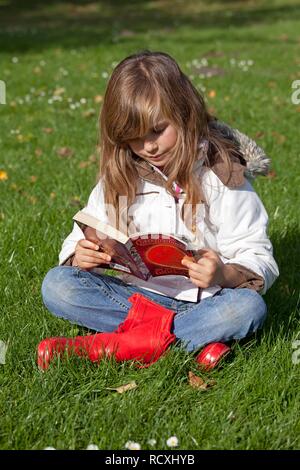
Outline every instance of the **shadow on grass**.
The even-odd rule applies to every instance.
[[[300,260],[299,239],[300,235],[297,227],[290,227],[283,237],[272,240],[274,249],[275,257],[278,264],[280,273],[279,277],[272,287],[265,296],[265,300],[268,306],[268,317],[265,324],[265,330],[272,329],[275,335],[280,332],[288,336],[297,334],[300,329],[299,323],[300,315],[299,317],[300,271]]]
[[[188,0],[181,3],[174,3],[170,1],[160,2],[153,2],[141,0],[124,1],[120,0],[106,1],[74,0],[64,1],[54,0],[50,3],[37,0],[0,0],[0,25],[1,29],[0,38],[2,51],[19,51],[34,50],[39,51],[49,47],[58,47],[71,48],[101,44],[107,45],[122,42],[138,40],[137,35],[148,33],[153,35],[158,34],[167,37],[169,33],[178,34],[178,29],[188,27],[192,29],[208,32],[212,29],[222,28],[223,32],[216,35],[214,39],[224,39],[224,31],[231,26],[237,28],[263,23],[268,24],[291,19],[295,20],[300,18],[300,5],[282,2],[282,5],[259,6],[257,1],[254,8],[252,3],[237,1],[225,2],[221,5],[217,2],[212,1],[205,5],[201,2]],[[256,41],[262,42],[266,40],[257,36]],[[286,37],[287,42],[292,41]]]

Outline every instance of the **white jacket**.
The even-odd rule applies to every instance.
[[[264,279],[264,285],[259,294],[264,294],[271,286],[279,275],[278,267],[273,257],[272,245],[267,234],[268,216],[262,203],[249,181],[245,179],[244,185],[231,189],[226,186],[210,168],[203,167],[199,169],[202,175],[202,187],[207,203],[199,205],[196,222],[202,237],[195,239],[194,235],[185,226],[180,216],[180,212],[184,199],[184,194],[180,194],[178,202],[161,186],[145,180],[141,180],[141,190],[134,203],[128,210],[134,224],[134,231],[158,233],[166,233],[183,236],[194,244],[195,248],[211,248],[217,252],[224,263],[236,263],[256,273]],[[134,276],[117,272],[117,276],[125,282],[165,295],[181,300],[196,302],[217,292],[222,287],[216,286],[206,289],[199,289],[187,278],[183,276],[161,276],[145,281],[139,279]],[[103,189],[101,179],[91,193],[84,211],[100,219],[104,222],[108,222],[104,206]],[[63,243],[59,258],[60,266],[74,253],[76,243],[85,236],[78,225],[74,223],[73,230]],[[95,267],[92,271],[102,273],[103,269]],[[153,168],[161,174],[157,168]]]

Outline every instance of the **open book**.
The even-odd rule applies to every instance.
[[[198,259],[197,250],[192,249],[190,245],[185,241],[172,235],[155,233],[135,233],[129,237],[112,226],[101,221],[95,217],[88,214],[81,210],[74,215],[73,219],[84,232],[87,227],[94,229],[93,238],[96,237],[101,251],[105,252],[111,256],[111,261],[106,264],[101,264],[101,268],[108,269],[112,269],[131,274],[141,279],[147,280],[151,277],[167,275],[180,275],[188,277],[188,269],[181,264],[181,261],[184,256],[192,257],[197,260]]]

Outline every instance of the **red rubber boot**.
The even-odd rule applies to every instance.
[[[73,338],[56,337],[43,340],[38,347],[38,366],[42,369],[47,369],[50,363],[53,358],[66,352],[69,355],[74,354],[87,357],[93,362],[99,361],[105,356],[115,355],[116,361],[137,360],[149,365],[157,360],[167,348],[175,339],[175,335],[170,333],[173,319],[175,313],[144,297],[140,294],[134,294],[128,300],[133,304],[124,322],[120,324],[116,331],[111,333],[99,333],[94,335],[80,336]]]
[[[201,353],[196,356],[196,361],[203,369],[208,370],[212,369],[217,366],[221,359],[227,355],[231,350],[226,344],[218,342],[214,342],[205,346]]]
[[[116,341],[114,333],[100,333],[95,335],[79,336],[73,338],[57,337],[47,338],[39,343],[37,352],[38,358],[37,362],[40,369],[47,369],[54,357],[67,353],[69,356],[73,354],[83,357],[88,357],[93,362],[97,361],[101,357],[105,355],[109,356],[118,348],[118,338]]]
[[[175,314],[176,313],[139,294],[134,294],[128,299],[134,303],[134,307],[130,310],[126,319],[118,328],[116,331],[120,336],[119,347],[116,352],[115,356],[117,361],[132,360],[136,360],[142,362],[146,367],[157,361],[166,350],[171,343],[175,341],[176,337],[171,331],[173,320]]]

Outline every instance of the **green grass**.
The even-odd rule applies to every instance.
[[[299,106],[291,103],[292,82],[299,78],[299,25],[300,9],[295,0],[279,1],[171,1],[91,2],[87,1],[51,2],[0,0],[0,80],[5,81],[7,90],[6,105],[0,105],[0,171],[7,172],[7,179],[0,180],[0,242],[1,272],[0,339],[9,343],[5,364],[0,366],[0,449],[42,449],[47,446],[63,449],[85,449],[90,442],[104,449],[122,449],[128,440],[138,441],[143,449],[149,449],[148,438],[156,439],[155,449],[167,449],[166,439],[174,434],[179,438],[179,449],[300,449],[299,364],[292,364],[293,341],[300,338],[299,311],[297,307],[299,296]],[[115,64],[127,55],[143,48],[165,51],[172,55],[197,86],[205,88],[208,104],[220,118],[256,139],[272,158],[275,177],[258,179],[254,185],[270,216],[269,232],[281,275],[265,297],[270,312],[264,328],[257,337],[235,346],[233,355],[220,370],[201,375],[206,379],[215,378],[216,385],[204,393],[188,386],[187,375],[189,370],[197,371],[192,356],[175,349],[148,369],[137,369],[131,364],[102,363],[98,366],[74,359],[57,363],[44,374],[39,371],[35,362],[36,346],[46,336],[77,334],[74,326],[51,315],[43,305],[40,292],[41,283],[47,271],[57,263],[61,243],[71,230],[73,214],[84,205],[95,182],[98,165],[90,156],[95,153],[99,104],[94,102],[94,96],[103,95],[109,74]],[[193,69],[192,61],[207,58],[208,65],[223,68],[224,75],[201,79]],[[121,395],[106,389],[127,383],[134,379],[139,387]],[[57,149],[68,146],[75,153],[66,159],[58,155]],[[54,91],[64,87],[61,101],[50,102]],[[239,62],[243,61],[254,61],[245,71]],[[52,133],[45,133],[42,128],[52,128]],[[73,110],[69,105],[80,102]],[[213,89],[216,97],[208,97]]]

